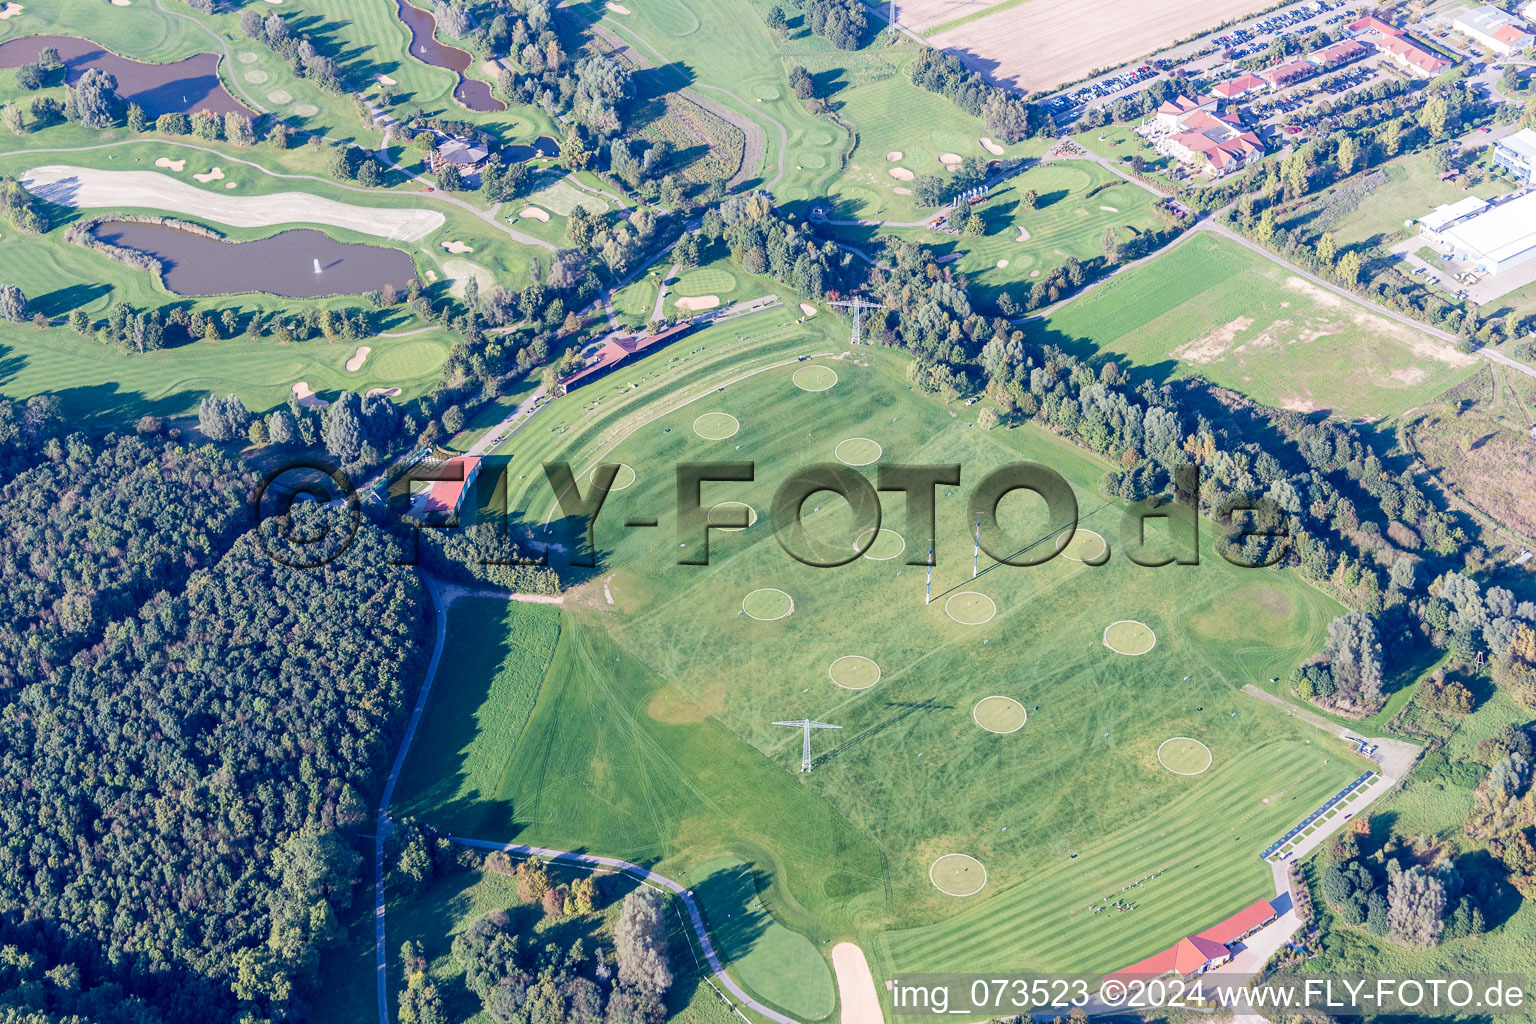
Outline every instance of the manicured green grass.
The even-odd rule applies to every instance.
[[[829,1016],[837,1003],[832,973],[825,957],[809,939],[777,922],[762,904],[753,867],[729,856],[708,861],[696,870],[705,880],[693,887],[714,945],[738,979],[764,999],[801,1020],[821,1020]]]
[[[443,662],[426,712],[399,781],[396,797],[396,814],[429,815],[449,830],[462,833],[474,824],[464,819],[475,803],[489,799],[500,787],[505,770],[536,701],[561,628],[557,607],[484,598],[465,598],[453,605]]]
[[[1103,467],[1058,440],[1030,430],[977,431],[960,415],[907,392],[899,359],[871,351],[874,365],[838,362],[839,386],[821,394],[793,386],[794,363],[716,389],[723,372],[684,387],[648,375],[666,352],[559,402],[509,444],[511,505],[537,529],[553,505],[536,464],[558,454],[579,474],[601,459],[635,467],[636,485],[610,495],[596,534],[613,600],[571,612],[544,691],[497,800],[486,802],[479,833],[660,861],[664,872],[697,885],[699,866],[729,853],[767,875],[772,916],[815,941],[856,934],[876,956],[876,971],[1016,967],[1115,968],[1250,902],[1268,888],[1268,869],[1254,854],[1359,770],[1339,744],[1236,692],[1243,682],[1284,675],[1315,650],[1338,605],[1285,572],[1233,569],[1205,548],[1200,568],[1170,573],[1133,567],[1124,557],[1119,510],[1094,494]],[[704,503],[739,499],[764,512],[780,479],[808,461],[825,460],[849,436],[880,442],[886,461],[961,462],[969,482],[1005,461],[1042,460],[1072,481],[1087,521],[1116,551],[1102,569],[1060,559],[1035,569],[996,569],[971,582],[963,498],[941,498],[935,594],[974,589],[995,601],[998,615],[984,626],[962,626],[923,601],[920,572],[897,562],[864,562],[833,571],[799,566],[776,545],[767,524],[712,536],[709,567],[676,566],[679,539],[605,527],[673,501],[675,462],[720,457],[755,460],[756,484],[705,485]],[[976,855],[990,871],[986,894],[961,906],[928,884],[928,864],[947,851]],[[1027,727],[1003,738],[971,721],[974,702],[991,693],[1013,694],[1030,708]],[[1171,736],[1198,737],[1216,761],[1202,776],[1176,777],[1156,764],[1156,746]],[[1159,633],[1156,649],[1128,659],[1098,645],[1105,625],[1122,617],[1146,622]],[[844,726],[843,733],[813,741],[821,761],[808,777],[797,774],[800,736],[771,722],[802,715]],[[1088,904],[1156,870],[1165,871],[1132,915],[1089,920]],[[882,680],[863,692],[839,688],[827,675],[832,660],[850,653],[874,659]],[[766,623],[739,613],[746,593],[771,586],[793,596],[794,614]],[[743,428],[727,442],[704,442],[690,428],[703,411],[731,413]],[[831,538],[847,525],[831,508],[809,520],[815,534]],[[681,343],[710,347],[725,325]],[[895,927],[920,929],[876,941],[873,934]],[[884,526],[906,530],[895,513]]]
[[[809,114],[790,89],[781,56],[793,60],[792,50],[808,47],[819,55],[833,48],[824,40],[798,38],[782,44],[766,27],[762,17],[748,0],[676,0],[634,5],[630,16],[608,11],[600,0],[583,0],[578,6],[628,41],[636,44],[647,59],[662,65],[675,64],[693,78],[671,73],[668,84],[693,86],[705,98],[746,115],[763,128],[766,151],[759,182],[777,182],[772,190],[780,201],[803,202],[824,196],[839,173],[840,155],[848,145],[847,133],[825,118]]]
[[[1257,254],[1222,239],[1201,233],[1151,262],[1111,280],[1036,327],[1036,339],[1078,350],[1122,355],[1155,379],[1199,375],[1272,406],[1302,410],[1326,410],[1338,416],[1384,418],[1426,401],[1468,373],[1477,361],[1414,328],[1396,323],[1295,276]]]
[[[728,270],[719,265],[683,272],[673,289],[682,296],[700,296],[712,294],[723,296],[728,295],[737,289],[737,278]]]
[[[1104,230],[1114,228],[1121,243],[1167,224],[1154,210],[1154,197],[1142,188],[1124,182],[1097,165],[1084,161],[1060,161],[1035,166],[1000,185],[979,208],[987,228],[984,237],[931,232],[922,228],[879,229],[879,236],[889,235],[930,246],[936,259],[952,258],[952,270],[965,276],[977,297],[994,303],[1003,291],[1011,292],[1021,303],[1035,277],[1062,265],[1068,257],[1084,260],[1102,255]],[[867,251],[876,244],[875,231],[865,227],[837,229],[838,236]],[[900,216],[916,219],[935,212],[912,207]],[[1028,207],[1023,198],[1028,190],[1037,193],[1036,207]],[[1103,187],[1090,198],[1088,191]],[[1021,239],[1020,228],[1029,234]]]

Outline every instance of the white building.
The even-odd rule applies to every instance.
[[[1486,209],[1473,215],[1445,220],[1441,229],[1427,235],[1449,249],[1456,258],[1474,264],[1481,273],[1497,274],[1536,258],[1536,191]]]
[[[1470,196],[1455,203],[1439,206],[1429,214],[1417,220],[1423,235],[1433,241],[1440,241],[1443,233],[1447,228],[1487,209],[1489,204],[1478,197]]]
[[[1527,25],[1500,9],[1492,6],[1484,6],[1462,13],[1452,22],[1453,27],[1495,54],[1506,55],[1532,46],[1536,39]]]
[[[1528,184],[1536,177],[1536,131],[1528,129],[1521,130],[1497,142],[1494,148],[1493,163],[1498,167],[1510,173],[1521,181]]]

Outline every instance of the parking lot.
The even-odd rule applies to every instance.
[[[1360,4],[1343,0],[1310,0],[1210,36],[1206,36],[1155,55],[1143,63],[1102,76],[1063,91],[1042,101],[1062,125],[1068,124],[1090,108],[1107,106],[1121,99],[1137,97],[1149,82],[1177,70],[1196,83],[1209,78],[1224,78],[1237,61],[1267,48],[1275,38],[1301,34],[1357,16]]]

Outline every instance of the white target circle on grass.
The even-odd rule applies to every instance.
[[[869,438],[856,437],[843,440],[834,448],[834,454],[837,459],[847,465],[854,466],[863,466],[877,462],[883,453],[883,447],[877,442]]]

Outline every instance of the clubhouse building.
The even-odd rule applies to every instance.
[[[1158,151],[1214,177],[1220,177],[1246,167],[1263,157],[1266,149],[1256,134],[1246,128],[1235,112],[1218,113],[1216,97],[1197,100],[1180,94],[1160,105],[1153,122],[1154,146]]]
[[[1270,901],[1262,899],[1256,901],[1233,916],[1199,933],[1186,936],[1161,952],[1106,976],[1105,980],[1127,982],[1134,979],[1149,980],[1171,974],[1184,978],[1195,976],[1226,963],[1235,956],[1242,940],[1276,919],[1278,915]]]

